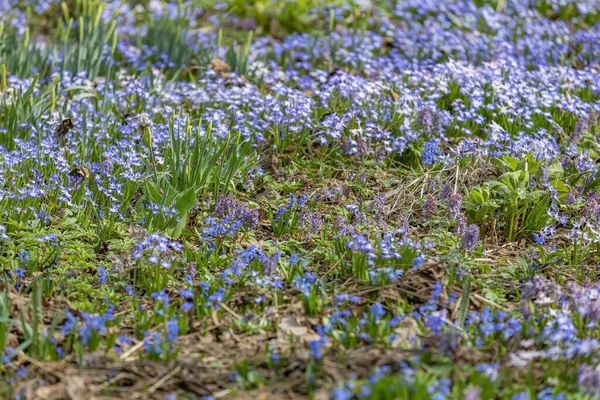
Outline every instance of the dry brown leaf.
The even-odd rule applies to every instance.
[[[145,230],[138,225],[133,223],[128,225],[128,232],[130,237],[136,240],[141,240],[145,238],[146,234]]]
[[[87,391],[85,381],[81,377],[73,376],[67,380],[65,389],[66,393],[68,399],[75,400],[85,398]]]
[[[222,60],[217,58],[213,58],[210,63],[209,67],[212,69],[222,77],[226,78],[230,77],[231,68],[226,62]]]
[[[256,241],[252,240],[248,240],[246,241],[244,240],[240,242],[240,245],[245,248],[249,247],[253,245],[256,246],[260,248],[264,247],[264,240],[260,240]]]
[[[299,324],[295,316],[289,315],[284,317],[279,321],[278,326],[279,330],[285,334],[289,336],[301,337],[308,334],[308,328]]]
[[[420,341],[418,335],[422,334],[417,322],[414,318],[408,317],[401,321],[401,322],[394,332],[397,337],[391,342],[392,348],[414,349],[420,347]]]
[[[320,389],[315,392],[314,397],[315,400],[326,400],[330,399],[330,394],[329,390],[325,389]]]
[[[8,333],[6,340],[6,346],[9,347],[13,348],[18,347],[19,343],[19,339],[18,339],[17,335],[16,335],[12,333]]]
[[[35,393],[35,398],[41,400],[56,400],[63,399],[65,394],[65,387],[64,383],[60,382],[56,384],[49,386],[43,386],[38,388]]]

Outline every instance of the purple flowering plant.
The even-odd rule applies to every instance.
[[[164,398],[274,397],[354,399],[536,399],[598,397],[600,221],[600,79],[600,5],[594,0],[319,1],[265,0],[119,2],[112,0],[0,0],[0,398],[23,398],[65,386],[69,394],[110,382],[98,395],[117,393]],[[210,375],[216,382],[193,383]]]

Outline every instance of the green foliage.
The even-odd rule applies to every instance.
[[[4,88],[0,93],[0,124],[7,131],[0,136],[0,144],[8,150],[15,150],[15,138],[24,139],[29,137],[30,132],[19,127],[20,124],[26,122],[39,129],[44,118],[44,114],[55,107],[55,102],[57,87],[58,77],[50,83],[45,85],[38,85],[39,75],[35,75],[32,84],[26,89],[20,88]],[[6,86],[5,82],[2,86]]]
[[[52,359],[56,359],[57,355],[55,347],[51,343],[52,336],[60,321],[60,318],[54,318],[50,326],[44,326],[43,319],[43,305],[42,301],[43,291],[42,284],[38,281],[34,281],[31,286],[31,302],[24,306],[12,305],[7,291],[0,291],[0,353],[6,354],[8,335],[14,327],[18,326],[23,335],[23,339],[17,347],[12,349],[9,354],[12,358],[23,352],[40,360]],[[11,312],[12,307],[18,307],[18,316]]]
[[[6,27],[0,23],[0,64],[5,64],[8,71],[12,74],[20,78],[26,78],[35,75],[34,71],[42,76],[47,76],[50,72],[52,66],[50,60],[52,48],[49,46],[38,45],[32,42],[28,29],[23,36],[18,35],[16,29],[12,27]]]
[[[305,199],[302,197],[297,199],[294,195],[290,195],[289,202],[285,206],[280,208],[276,211],[272,209],[269,210],[269,219],[271,223],[271,228],[274,234],[279,237],[294,230],[298,224],[301,210],[304,204]]]
[[[236,381],[243,387],[247,389],[251,389],[257,387],[264,379],[259,372],[252,367],[249,363],[247,359],[234,363],[235,377]]]
[[[529,165],[531,165],[531,171],[538,171],[540,163],[532,158],[524,162],[508,157],[502,157],[501,163],[508,171],[481,186],[473,188],[463,202],[469,221],[479,225],[482,231],[486,232],[490,223],[495,220],[503,230],[503,235],[506,240],[512,241],[520,237],[528,236],[544,227],[549,219],[546,210],[550,203],[549,195],[544,190],[532,188]]]
[[[172,19],[167,16],[162,16],[160,20],[156,21],[149,15],[147,32],[145,36],[139,39],[141,41],[140,45],[145,45],[153,50],[154,58],[148,61],[156,61],[165,56],[169,64],[168,66],[176,70],[181,69],[189,63],[192,57],[192,49],[188,43],[188,33],[185,28],[186,24],[185,18],[179,17]],[[203,61],[203,65],[209,64],[206,56]]]
[[[251,153],[252,144],[241,137],[230,135],[221,145],[224,149],[216,166],[212,171],[210,186],[212,190],[213,199],[217,199],[220,194],[225,194],[235,189],[236,185],[243,179],[256,163],[256,159]]]
[[[207,185],[215,168],[227,149],[229,143],[220,143],[212,134],[212,128],[210,124],[205,134],[201,133],[201,126],[192,129],[187,119],[184,127],[180,126],[175,127],[174,119],[170,120],[170,142],[164,153],[165,164],[168,168],[169,184],[180,191],[192,188],[198,192]]]
[[[4,288],[0,293],[0,353],[4,354],[5,352],[8,335],[11,330],[13,324],[11,324],[12,320],[10,317],[11,315],[11,301],[6,290]]]
[[[192,127],[187,119],[184,125],[175,125],[175,118],[170,120],[170,141],[163,154],[165,171],[155,170],[153,177],[144,180],[144,199],[155,209],[149,212],[144,207],[144,202],[138,203],[138,213],[146,216],[146,226],[150,231],[158,230],[163,231],[173,238],[179,237],[187,224],[187,216],[195,205],[197,197],[207,192],[212,194],[213,199],[234,189],[238,179],[243,178],[254,164],[254,160],[250,156],[251,144],[238,136],[230,135],[223,141],[213,136],[211,124],[205,133],[201,126]],[[151,145],[151,139],[147,144]]]
[[[315,17],[310,14],[310,10],[319,5],[323,5],[324,2],[317,0],[303,0],[285,1],[279,0],[275,1],[263,0],[255,1],[250,5],[246,2],[242,0],[228,0],[229,12],[245,17],[250,17],[254,18],[259,26],[266,31],[270,31],[272,23],[277,23],[288,32],[305,31],[312,27]]]
[[[567,303],[577,294],[580,304],[596,301],[584,290],[596,284],[599,249],[596,214],[600,179],[596,173],[598,116],[590,112],[599,98],[595,84],[581,85],[579,73],[543,65],[565,81],[549,84],[540,79],[531,91],[514,90],[542,102],[529,109],[495,93],[518,81],[518,74],[501,61],[469,83],[466,75],[486,60],[486,54],[451,46],[431,57],[429,48],[409,49],[391,33],[439,17],[436,8],[401,10],[403,4],[309,0],[226,1],[220,24],[213,22],[223,11],[210,1],[134,1],[123,30],[117,14],[109,16],[105,9],[119,6],[99,0],[67,0],[40,13],[21,1],[15,6],[29,28],[20,32],[10,22],[0,27],[0,225],[0,358],[0,397],[12,398],[5,385],[36,387],[46,361],[76,362],[85,367],[90,352],[106,354],[110,364],[126,365],[133,358],[149,360],[148,367],[178,360],[180,346],[201,341],[200,352],[184,351],[192,362],[200,356],[222,377],[233,373],[232,390],[271,390],[293,370],[293,391],[311,398],[331,388],[329,369],[352,364],[357,358],[393,366],[369,371],[359,367],[356,378],[340,368],[335,380],[353,379],[344,387],[360,398],[395,399],[462,398],[474,388],[481,399],[507,398],[525,389],[531,398],[540,387],[582,392],[576,369],[591,359],[544,360],[547,331],[559,326],[554,313],[566,312],[577,332],[565,345],[599,336],[592,316]],[[531,7],[555,24],[568,19],[576,30],[598,16],[571,5],[538,0]],[[493,155],[514,150],[511,138],[542,140],[547,131],[556,141],[557,160],[527,154],[519,158]],[[525,296],[530,281],[543,278],[566,284],[563,311]],[[447,10],[440,17],[453,34],[479,29],[478,39],[495,43],[494,18],[468,22]],[[593,59],[581,38],[569,41],[570,53],[544,54],[552,64],[580,67]],[[482,228],[474,252],[456,250],[466,218]],[[540,354],[530,370],[506,365],[526,347]],[[498,133],[498,148],[472,154],[466,145],[488,137],[488,132]],[[147,396],[165,396],[174,375],[153,376]],[[257,340],[265,345],[265,354],[247,359],[236,346]],[[474,0],[489,15],[512,6],[503,0]],[[255,18],[258,27],[250,32],[236,30],[239,17]],[[436,144],[430,148],[439,162],[427,167],[422,163],[424,143]],[[492,379],[478,368],[497,361],[499,377]],[[102,394],[130,381],[119,371]],[[205,71],[216,56],[228,64],[215,74]],[[290,31],[307,33],[282,40],[260,36],[268,31],[278,36]],[[70,118],[74,124],[68,134],[57,134],[56,125]],[[487,237],[499,232],[507,246],[490,246]],[[231,361],[212,359],[210,346],[223,350]],[[282,313],[299,325],[283,327]],[[461,205],[456,190],[464,184],[466,194]],[[417,108],[427,105],[434,115],[418,114]],[[187,387],[180,386],[176,395],[193,396]],[[425,197],[434,211],[421,214]],[[535,247],[522,245],[537,232]],[[17,375],[18,367],[27,367],[27,377]],[[510,65],[527,78],[525,67]],[[438,68],[438,63],[454,59],[461,60]],[[72,78],[85,80],[81,86],[72,86]],[[114,361],[128,350],[126,361]]]
[[[236,44],[232,44],[225,55],[225,61],[233,71],[237,72],[240,75],[246,75],[248,71],[248,58],[253,35],[252,30],[248,34],[246,42],[243,48],[238,48]],[[218,44],[219,42],[219,48],[222,40],[222,32],[220,30]]]
[[[182,191],[178,190],[169,183],[165,177],[158,177],[157,181],[153,183],[147,179],[144,183],[144,190],[145,200],[150,203],[150,207],[156,207],[158,211],[150,210],[147,214],[146,225],[147,229],[151,231],[160,230],[166,232],[170,237],[176,238],[180,236],[187,223],[188,214],[192,209],[196,203],[196,192],[194,187],[190,187]]]
[[[101,73],[110,76],[112,63],[106,52],[110,49],[110,56],[114,55],[117,42],[115,14],[109,21],[105,22],[101,18],[103,6],[94,7],[90,5],[89,10],[75,20],[70,14],[67,8],[64,8],[64,25],[60,25],[57,35],[62,41],[62,48],[56,48],[55,52],[61,52],[62,56],[61,72],[69,71],[75,73],[86,71],[88,79],[92,80]],[[73,45],[72,36],[74,36],[75,42]]]

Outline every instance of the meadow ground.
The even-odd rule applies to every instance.
[[[374,399],[591,399],[600,397],[600,270],[600,178],[598,171],[600,127],[600,5],[594,0],[321,1],[317,0],[200,1],[0,0],[0,397],[23,399]]]

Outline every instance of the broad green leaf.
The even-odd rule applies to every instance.
[[[191,187],[184,192],[179,195],[175,203],[175,207],[181,215],[188,212],[193,208],[196,203],[196,193],[193,187]]]
[[[554,180],[559,179],[563,176],[564,172],[564,168],[563,170],[562,164],[559,160],[555,160],[548,168],[549,179]]]
[[[476,203],[480,205],[483,205],[485,202],[484,196],[483,196],[481,188],[474,188],[471,192],[471,199]]]
[[[154,184],[147,180],[144,183],[145,190],[146,194],[149,198],[150,201],[157,204],[162,204],[162,197]]]

